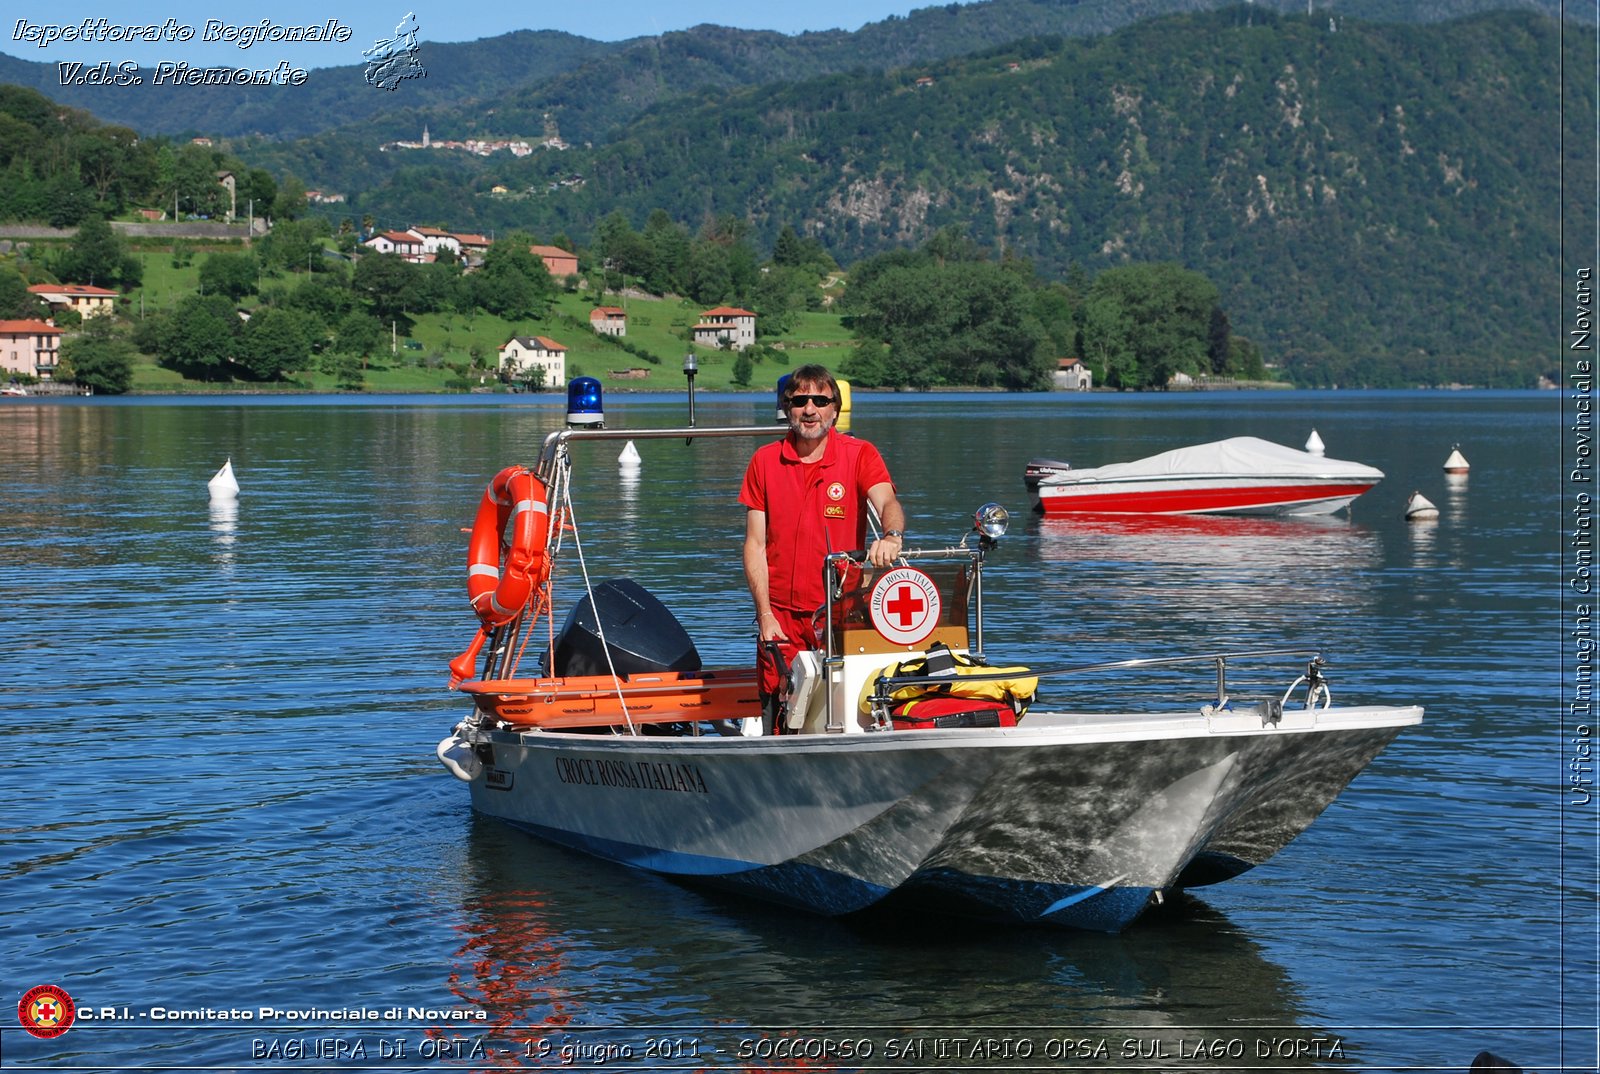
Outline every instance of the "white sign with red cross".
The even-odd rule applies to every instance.
[[[870,595],[869,608],[872,625],[879,634],[895,644],[914,645],[926,639],[939,623],[942,610],[941,598],[937,586],[929,576],[915,568],[903,566],[894,568],[885,573],[874,583]]]

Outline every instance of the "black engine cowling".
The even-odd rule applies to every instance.
[[[694,643],[675,616],[654,596],[630,578],[603,581],[573,607],[557,637],[554,652],[554,674],[558,676],[609,675],[613,669],[620,675],[662,671],[697,672],[703,665]],[[612,661],[608,664],[606,655],[608,647]]]

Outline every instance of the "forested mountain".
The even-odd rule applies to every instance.
[[[150,68],[141,69],[144,85],[64,85],[56,62],[35,62],[0,53],[0,82],[34,89],[59,102],[88,111],[107,122],[154,134],[229,136],[253,134],[271,138],[300,138],[346,124],[378,125],[410,134],[424,121],[416,117],[434,109],[498,97],[519,84],[542,81],[627,47],[626,43],[601,42],[560,32],[524,30],[465,44],[428,44],[424,54],[427,77],[405,82],[404,93],[389,92],[367,85],[362,64],[309,70],[304,84],[263,86],[190,85],[164,91],[154,88]],[[350,45],[350,58],[359,61],[361,48]]]
[[[383,228],[422,223],[502,234],[515,228],[590,244],[607,216],[640,225],[653,214],[685,225],[736,220],[765,249],[789,226],[845,265],[955,229],[994,258],[1029,259],[1047,279],[1089,281],[1120,265],[1174,263],[1214,281],[1233,327],[1305,383],[1530,383],[1552,369],[1547,283],[1560,244],[1562,146],[1573,176],[1592,171],[1595,37],[1541,13],[1500,11],[1447,22],[1362,22],[1352,12],[1428,19],[1496,2],[1342,0],[1333,14],[1282,0],[1141,21],[1098,37],[1033,36],[976,54],[956,54],[955,37],[972,46],[1001,14],[1015,30],[1037,17],[1216,6],[1197,0],[1111,5],[1039,0],[993,0],[916,12],[852,34],[767,35],[708,28],[609,47],[558,34],[539,79],[491,102],[476,95],[490,83],[462,74],[450,90],[474,98],[468,108],[394,108],[398,95],[366,91],[389,107],[379,118],[299,141],[229,138],[202,160],[197,149],[73,119],[53,135],[45,113],[19,126],[0,114],[0,163],[12,179],[0,193],[0,215],[77,219],[86,197],[116,212],[140,189],[181,189],[185,172],[225,166],[243,174],[269,204],[275,175],[291,193],[304,184],[347,195],[333,222],[371,218]],[[380,151],[380,142],[430,126],[435,142],[484,134],[539,135],[520,126],[557,118],[605,129],[591,147],[481,157],[450,149]],[[1593,198],[1567,199],[1568,226],[1592,234]],[[875,42],[873,60],[845,67],[861,41]],[[946,56],[897,67],[898,56]],[[696,91],[659,100],[663,87]],[[626,123],[604,126],[655,99]],[[160,95],[169,104],[202,90]],[[62,152],[81,159],[62,171]]]
[[[36,89],[55,101],[90,111],[106,122],[147,133],[298,138],[352,123],[377,140],[414,136],[426,122],[454,137],[540,135],[549,119],[569,142],[601,142],[653,104],[673,98],[853,71],[883,71],[947,59],[1034,36],[1098,36],[1154,17],[1226,7],[1236,0],[983,0],[928,7],[848,32],[834,30],[793,35],[709,26],[616,42],[600,42],[559,32],[526,30],[463,44],[423,43],[422,58],[428,76],[407,83],[402,94],[375,90],[365,82],[359,46],[350,45],[349,65],[314,69],[302,86],[187,86],[180,92],[131,91],[125,86],[64,85],[56,62],[33,62],[0,53],[0,82]],[[1322,14],[1389,22],[1432,22],[1491,10],[1526,9],[1561,18],[1562,0],[1270,0],[1253,0],[1257,10],[1295,12],[1314,7]]]
[[[1032,259],[1049,275],[1077,264],[1091,273],[1128,261],[1178,261],[1218,282],[1237,329],[1308,380],[1378,384],[1395,361],[1423,382],[1532,382],[1548,349],[1548,302],[1540,290],[1559,247],[1560,145],[1583,146],[1583,123],[1594,114],[1594,38],[1533,14],[1503,13],[1423,26],[1275,15],[1244,7],[1143,23],[1097,39],[1034,39],[985,54],[892,72],[839,75],[658,105],[596,150],[482,160],[449,153],[379,154],[345,141],[322,139],[249,157],[283,167],[330,166],[307,180],[336,190],[364,175],[344,213],[372,213],[384,224],[426,219],[486,230],[518,226],[586,241],[598,219],[619,208],[637,225],[656,207],[687,223],[725,212],[748,220],[769,244],[785,224],[821,241],[841,263],[921,240],[952,223],[989,248]],[[1568,86],[1557,85],[1564,48]]]

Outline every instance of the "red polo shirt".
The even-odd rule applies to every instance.
[[[774,606],[808,614],[824,604],[822,561],[827,553],[864,549],[867,513],[866,490],[891,478],[883,458],[871,443],[830,430],[822,457],[812,463],[801,462],[789,438],[759,447],[747,468],[739,499],[747,508],[766,512],[766,551],[770,602]]]

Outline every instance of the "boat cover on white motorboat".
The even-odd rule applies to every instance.
[[[1135,461],[1084,469],[1071,469],[1041,477],[1036,487],[1040,506],[1045,513],[1203,513],[1324,514],[1338,511],[1384,478],[1383,472],[1365,464],[1331,459],[1253,437],[1234,438],[1172,450]]]

